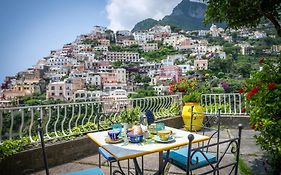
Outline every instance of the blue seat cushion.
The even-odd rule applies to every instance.
[[[103,148],[101,147],[99,147],[98,150],[101,155],[103,155],[104,158],[108,161],[113,162],[111,161],[116,161],[116,159],[107,151]]]
[[[196,165],[191,165],[190,168],[190,170],[194,170],[194,169],[208,165],[210,161],[210,163],[215,163],[217,160],[216,156],[215,156],[212,154],[205,152],[203,152],[203,155],[201,152],[197,152],[193,155],[192,159],[192,163],[193,163]],[[186,147],[175,150],[171,150],[169,156],[169,157],[172,161],[172,163],[179,167],[183,169],[186,169],[187,163],[188,148]],[[167,154],[165,151],[163,154],[163,155],[165,159]],[[196,157],[198,157],[198,163],[196,164]],[[207,161],[204,155],[206,156],[208,160]],[[191,153],[192,155],[192,152]]]
[[[104,175],[104,174],[100,168],[89,168],[91,169],[86,169],[82,170],[69,173],[63,175]]]

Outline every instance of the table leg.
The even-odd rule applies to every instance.
[[[139,166],[136,158],[133,158],[133,163],[134,161],[136,175],[143,175],[143,173],[140,168],[140,166]]]
[[[119,169],[120,170],[115,170],[113,173],[113,175],[118,174],[125,175],[124,171],[123,171],[119,161],[117,161],[117,162]]]
[[[164,160],[163,155],[163,151],[160,151],[159,154],[159,170],[153,175],[160,175],[164,174],[164,170],[168,162],[168,159],[170,150],[167,150],[167,157],[165,161]]]

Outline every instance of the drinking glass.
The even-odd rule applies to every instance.
[[[160,123],[156,123],[156,131],[164,130],[165,128],[165,124],[162,122],[158,122]]]

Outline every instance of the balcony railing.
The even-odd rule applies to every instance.
[[[64,137],[68,137],[85,133],[97,130],[100,124],[107,125],[116,118],[116,114],[125,110],[125,108],[134,108],[139,107],[141,111],[150,110],[154,113],[156,120],[162,118],[174,116],[178,116],[180,114],[181,104],[181,96],[179,93],[178,95],[162,96],[142,98],[123,100],[86,102],[62,104],[50,105],[34,106],[7,108],[0,108],[0,142],[7,139],[18,139],[26,136],[31,142],[38,142],[37,125],[37,119],[41,118],[46,139],[52,140],[53,139],[58,139]],[[114,114],[112,115],[100,115],[102,114]]]
[[[122,100],[123,99],[112,101],[113,100],[73,103],[49,105],[35,106],[4,108],[0,108],[0,144],[3,140],[10,139],[17,139],[27,137],[32,142],[38,142],[37,125],[37,119],[41,117],[46,140],[59,139],[64,137],[68,137],[107,128],[118,116],[117,114],[125,110],[125,108],[134,108],[139,107],[141,111],[150,110],[154,113],[156,120],[158,119],[180,115],[182,107],[182,97],[180,93],[176,95],[162,96],[142,98]],[[236,93],[232,93],[228,94],[203,94],[201,97],[201,103],[204,107],[206,114],[214,114],[221,107],[223,115],[247,115],[241,110],[244,103],[244,97]]]
[[[201,95],[201,105],[204,106],[205,113],[209,114],[213,114],[220,109],[221,109],[221,114],[228,115],[247,115],[247,113],[244,113],[246,112],[242,110],[245,105],[245,97],[238,93],[228,93],[224,94],[205,94]]]

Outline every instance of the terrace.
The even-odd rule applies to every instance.
[[[81,169],[98,166],[97,146],[89,138],[85,136],[86,133],[109,129],[112,123],[119,120],[118,114],[128,108],[139,108],[141,112],[148,109],[153,112],[157,121],[163,121],[167,126],[171,126],[175,128],[182,128],[184,124],[180,115],[182,107],[182,98],[180,93],[176,95],[163,96],[124,100],[117,100],[113,102],[102,101],[73,103],[41,106],[36,106],[9,108],[4,108],[0,109],[0,141],[2,145],[7,140],[19,140],[18,145],[26,150],[18,149],[19,153],[9,156],[4,159],[0,159],[0,170],[6,174],[45,174],[44,167],[37,129],[37,119],[41,117],[45,136],[47,156],[51,174],[59,174]],[[263,153],[256,144],[254,139],[255,131],[249,129],[248,124],[249,116],[242,112],[242,105],[245,99],[239,94],[203,94],[201,97],[201,104],[203,104],[206,114],[214,114],[218,109],[222,110],[222,121],[221,139],[231,138],[238,133],[236,127],[240,122],[244,124],[245,128],[242,132],[241,160],[239,164],[239,172],[241,173],[249,171],[248,166],[254,174],[264,172],[262,161]],[[154,153],[144,157],[144,164],[145,174],[152,174],[156,172],[158,156]],[[169,171],[169,174],[183,174],[184,172],[172,166]],[[107,163],[103,163],[102,169],[107,175],[109,170]],[[234,154],[227,154],[225,162],[234,158]],[[127,167],[127,163],[122,163],[121,167]],[[27,142],[28,146],[20,145]],[[117,169],[117,164],[112,166]]]

